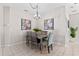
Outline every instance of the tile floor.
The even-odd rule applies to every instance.
[[[40,51],[37,49],[32,49],[29,47],[25,45],[27,44],[22,44],[8,47],[5,47],[4,52],[4,56],[79,56],[79,45],[76,43],[70,43],[68,47],[67,47],[60,45],[55,45],[53,50],[52,50],[50,54],[49,55],[45,49],[41,55]]]

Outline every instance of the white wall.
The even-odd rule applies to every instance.
[[[65,40],[68,38],[66,38],[67,32],[67,21],[65,11],[65,6],[61,6],[63,7],[56,8],[55,13],[56,11],[55,16],[55,36],[56,40],[60,42],[65,44]]]
[[[46,14],[44,18],[44,19],[40,20],[41,23],[40,26],[44,31],[44,25],[43,27],[44,23],[45,18],[46,19],[53,18],[54,18],[54,31],[53,29],[54,33],[54,37],[55,43],[65,44],[65,42],[68,38],[67,37],[68,34],[67,31],[68,27],[67,29],[67,23],[66,12],[65,14],[66,10],[65,12],[65,6],[60,6],[62,7],[58,7],[54,9],[51,9],[49,12],[49,13]]]
[[[3,10],[2,6],[0,6],[0,55],[2,55],[2,46],[3,34],[3,12],[2,14]]]
[[[3,20],[2,15],[2,7],[0,5],[0,46],[1,48],[1,44],[2,34],[1,36],[2,32],[2,21],[3,23],[2,18]]]
[[[3,6],[3,16],[4,26],[3,31],[4,29],[4,34],[3,32],[4,36],[3,43],[6,45],[5,43],[8,41],[9,37],[9,26],[10,14],[10,7],[6,6]]]
[[[27,18],[32,21],[31,24],[32,29],[35,28],[36,24],[35,25],[35,21],[31,16],[31,14],[30,16],[28,12],[28,14],[23,12],[25,11],[18,7],[10,7],[9,10],[10,8],[9,12],[10,12],[9,16],[9,20],[6,19],[8,23],[8,28],[7,26],[8,30],[7,28],[8,31],[6,32],[8,32],[5,39],[5,45],[12,45],[19,44],[25,42],[26,38],[26,33],[27,35],[26,30],[21,30],[21,18]],[[29,16],[29,17],[28,18],[28,16]]]

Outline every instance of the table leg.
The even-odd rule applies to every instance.
[[[42,52],[42,47],[43,49],[42,44],[42,38],[40,41],[41,45],[40,43],[41,54]]]

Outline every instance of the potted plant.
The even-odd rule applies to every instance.
[[[78,27],[74,28],[75,27],[70,27],[70,31],[71,41],[75,41],[74,40],[76,36],[76,32],[78,29]]]

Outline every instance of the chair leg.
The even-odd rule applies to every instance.
[[[50,53],[50,50],[48,45],[48,53]]]
[[[29,47],[29,41],[27,39],[26,43]]]
[[[40,46],[40,52],[41,50],[41,44]]]
[[[53,50],[52,43],[51,45],[51,50]]]
[[[30,45],[31,49],[33,49],[33,42],[31,42]]]
[[[43,48],[42,44],[40,47],[41,53],[42,53]]]

